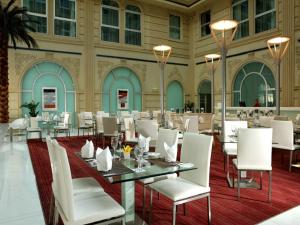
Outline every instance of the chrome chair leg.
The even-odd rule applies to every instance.
[[[264,172],[260,172],[260,190],[262,190],[262,173]]]
[[[211,210],[210,197],[210,193],[207,198],[208,210],[208,224],[210,225],[211,223]]]
[[[289,172],[291,172],[292,163],[293,159],[293,151],[290,151],[290,155],[289,166]]]
[[[176,205],[177,204],[173,203],[173,213],[172,224],[175,225],[176,225]]]
[[[237,187],[238,201],[240,200],[240,178],[241,174],[240,170],[237,170]]]
[[[270,203],[271,201],[271,199],[272,195],[271,197],[272,193],[272,170],[270,170],[269,173],[269,188],[268,199]]]

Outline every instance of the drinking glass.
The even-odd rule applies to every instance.
[[[144,148],[137,146],[135,146],[134,150],[134,154],[136,159],[138,163],[138,169],[137,167],[136,172],[141,172],[143,171],[142,167],[142,163],[143,157]]]
[[[113,159],[117,158],[116,157],[116,153],[115,155],[118,144],[118,137],[112,137],[111,140],[111,146],[113,150]]]

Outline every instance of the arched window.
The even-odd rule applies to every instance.
[[[211,112],[211,81],[209,80],[203,80],[199,85],[198,91],[199,101],[200,111],[203,112]]]
[[[169,83],[167,90],[167,109],[170,110],[182,110],[184,106],[183,105],[183,89],[181,83],[178,81],[174,80]]]
[[[74,84],[72,78],[66,69],[60,65],[52,62],[41,62],[36,64],[28,70],[25,74],[22,79],[22,103],[29,102],[33,100],[40,103],[37,110],[41,113],[43,111],[49,111],[55,114],[63,112],[70,112],[72,116],[73,123],[74,125],[75,118],[74,114],[75,110],[75,96]],[[44,101],[46,97],[44,91],[45,88],[55,90],[56,97],[54,100],[55,105],[55,109],[45,109],[43,110],[45,102]],[[24,114],[28,112],[23,111]]]
[[[102,0],[102,14],[101,35],[101,39],[104,41],[115,42],[119,42],[119,6],[117,2],[113,0]]]
[[[273,74],[271,70],[264,64],[260,62],[250,62],[242,67],[237,74],[234,82],[233,93],[234,97],[233,98],[233,106],[239,106],[241,102],[244,102],[246,106],[257,106],[257,99],[260,106],[268,107],[275,106],[276,99],[275,98],[275,82]]]
[[[126,18],[125,25],[125,43],[128,44],[137,45],[141,45],[141,13],[140,9],[136,6],[132,5],[128,5],[126,6],[125,15],[125,20]]]
[[[105,112],[114,112],[122,110],[129,111],[135,110],[142,111],[142,96],[141,85],[139,80],[136,74],[131,70],[127,68],[123,67],[118,67],[109,72],[104,81],[103,86],[103,100],[102,107]],[[125,105],[121,106],[119,102],[120,95],[124,95],[124,97],[126,101]],[[122,92],[122,94],[119,93]]]

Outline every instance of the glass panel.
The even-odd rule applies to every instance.
[[[240,86],[242,81],[245,76],[244,72],[241,70],[240,70],[236,77],[234,85],[234,91],[240,91]]]
[[[247,76],[244,81],[242,85],[241,92],[241,100],[246,102],[246,106],[254,106],[254,103],[255,105],[257,99],[258,99],[260,106],[265,106],[266,98],[266,86],[264,81],[261,76],[254,74],[250,74],[252,75]]]
[[[110,9],[106,8],[102,8],[102,24],[113,26],[119,26],[119,14],[118,10]]]
[[[101,30],[101,36],[103,41],[119,42],[119,29],[112,28],[108,27],[102,27]]]
[[[131,5],[127,5],[126,8],[126,10],[128,10],[140,13],[141,12],[139,8],[139,7]]]
[[[275,88],[275,81],[272,71],[266,66],[264,66],[264,68],[262,72],[262,74],[265,78],[270,89],[271,88]]]
[[[66,36],[75,37],[76,35],[76,24],[75,22],[67,21],[63,20],[55,19],[55,35],[59,35]]]
[[[249,23],[248,21],[246,22],[240,23],[238,27],[235,35],[235,39],[239,39],[240,38],[249,36]]]
[[[202,37],[205,36],[209,35],[211,32],[209,25],[204,25],[206,26],[202,26],[201,29],[201,35]]]
[[[105,5],[114,7],[118,7],[118,3],[116,1],[108,0],[102,0],[102,5]]]
[[[126,12],[126,28],[131,29],[140,30],[140,16],[141,15],[137,14]]]
[[[176,28],[171,28],[170,26],[170,38],[175,39],[180,39],[180,29]]]
[[[257,15],[270,10],[275,9],[275,0],[256,0],[256,15]]]
[[[243,20],[248,19],[248,1],[246,1],[234,6],[233,9],[233,19],[240,21]]]
[[[267,100],[268,100],[267,104],[269,104],[266,106],[271,107],[276,105],[276,91],[274,90],[270,90],[268,91]]]
[[[260,73],[260,72],[262,68],[263,64],[258,62],[254,62],[246,64],[243,68],[245,70],[246,74],[253,73],[253,72]]]
[[[47,33],[47,19],[46,17],[42,17],[38,16],[29,15],[29,18],[33,21],[35,21],[30,25],[37,31],[35,32],[43,33]]]
[[[208,11],[201,14],[201,25],[208,23],[210,23],[210,11]]]
[[[178,16],[170,15],[169,20],[169,37],[173,39],[180,39],[180,17]]]
[[[23,0],[23,6],[26,7],[29,12],[37,13],[42,14],[46,14],[46,0]]]
[[[55,16],[58,17],[70,19],[75,19],[75,1],[73,0],[55,0]]]
[[[170,26],[175,27],[180,27],[180,17],[178,16],[170,15],[170,19],[169,23],[170,21]]]
[[[256,18],[255,21],[255,33],[257,33],[268,30],[272,29],[276,27],[276,13],[274,10],[273,12],[266,14],[262,16]]]
[[[141,34],[140,32],[126,31],[125,32],[125,42],[126,44],[141,45]]]
[[[238,107],[240,106],[240,92],[233,92],[234,99],[233,102],[233,106]]]

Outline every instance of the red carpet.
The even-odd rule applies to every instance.
[[[268,174],[264,172],[263,181],[263,190],[247,189],[242,189],[240,202],[237,201],[236,194],[236,189],[229,188],[227,185],[223,168],[223,155],[220,149],[220,145],[218,141],[214,147],[211,164],[211,175],[210,179],[211,193],[212,219],[212,224],[233,225],[240,225],[255,224],[292,207],[300,204],[300,170],[295,170],[291,173],[288,172],[287,164],[289,152],[276,150],[273,151],[273,184],[272,203],[267,203],[268,183]],[[45,218],[47,219],[49,210],[52,178],[46,143],[36,140],[29,140],[28,144],[31,158],[37,181],[38,189]],[[83,162],[78,159],[73,153],[80,150],[85,141],[86,137],[74,137],[70,138],[59,138],[59,142],[67,149],[73,177],[94,176],[108,193],[120,203],[120,185],[117,184],[111,185],[94,170],[90,168]],[[207,208],[206,199],[202,199],[187,204],[187,216],[184,216],[181,206],[177,215],[177,224],[187,224],[191,225],[202,224],[207,224]],[[164,225],[171,224],[172,205],[170,201],[162,196],[159,201],[154,197],[153,220],[153,224],[160,225]],[[141,216],[141,208],[142,192],[141,185],[136,184],[136,210]],[[281,164],[281,152],[285,153],[285,159],[283,164]]]

